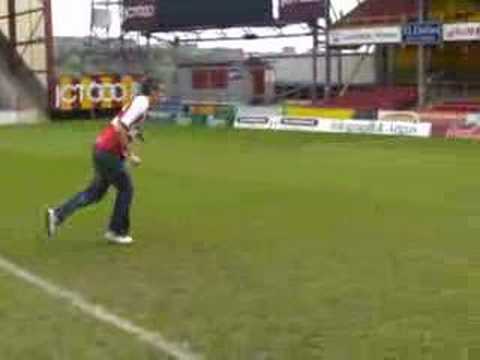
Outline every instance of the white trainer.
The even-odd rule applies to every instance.
[[[105,237],[108,241],[108,242],[113,244],[128,245],[132,244],[134,241],[132,237],[130,236],[122,236],[118,235],[111,231],[107,231],[109,232],[105,233]]]
[[[49,208],[46,213],[46,223],[47,233],[49,238],[53,237],[57,231],[58,219],[55,213],[55,209]]]

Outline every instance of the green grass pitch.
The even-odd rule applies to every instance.
[[[147,127],[147,143],[139,150],[145,164],[132,171],[136,188],[133,212],[133,234],[138,243],[127,249],[106,245],[102,237],[113,201],[113,192],[101,204],[77,214],[52,241],[47,241],[43,229],[43,211],[47,205],[56,204],[84,187],[91,177],[90,150],[101,123],[83,123],[0,128],[1,185],[0,190],[0,254],[33,272],[60,285],[83,294],[87,299],[189,348],[206,359],[225,360],[371,360],[478,359],[480,341],[480,148],[475,143],[374,137],[334,136],[288,133],[245,132],[191,128]],[[92,320],[71,307],[0,271],[0,359],[167,359],[130,336]]]

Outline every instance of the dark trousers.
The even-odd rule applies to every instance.
[[[83,191],[77,194],[56,209],[56,214],[60,223],[64,222],[79,209],[101,201],[109,188],[112,184],[117,190],[117,194],[113,212],[108,229],[121,236],[128,235],[130,228],[130,209],[134,193],[131,178],[125,167],[124,161],[117,156],[108,152],[94,151],[93,157],[94,169],[94,177],[89,186]]]

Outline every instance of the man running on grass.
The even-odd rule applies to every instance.
[[[46,217],[48,237],[52,237],[56,232],[59,225],[60,225],[78,210],[102,200],[108,189],[112,185],[118,190],[108,230],[104,236],[109,242],[117,244],[133,244],[133,238],[129,235],[130,227],[130,207],[133,197],[133,185],[125,163],[127,159],[132,165],[137,166],[141,163],[141,159],[130,150],[130,144],[137,139],[143,139],[141,126],[145,120],[149,108],[160,100],[163,93],[159,85],[147,81],[143,86],[142,95],[136,96],[130,104],[125,107],[97,137],[93,153],[94,178],[88,187],[84,191],[77,194],[57,208],[48,208]]]

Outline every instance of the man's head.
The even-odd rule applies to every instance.
[[[152,79],[148,79],[142,83],[142,95],[147,96],[151,99],[150,100],[151,105],[154,105],[158,103],[165,95],[165,90],[164,85],[157,82]]]

